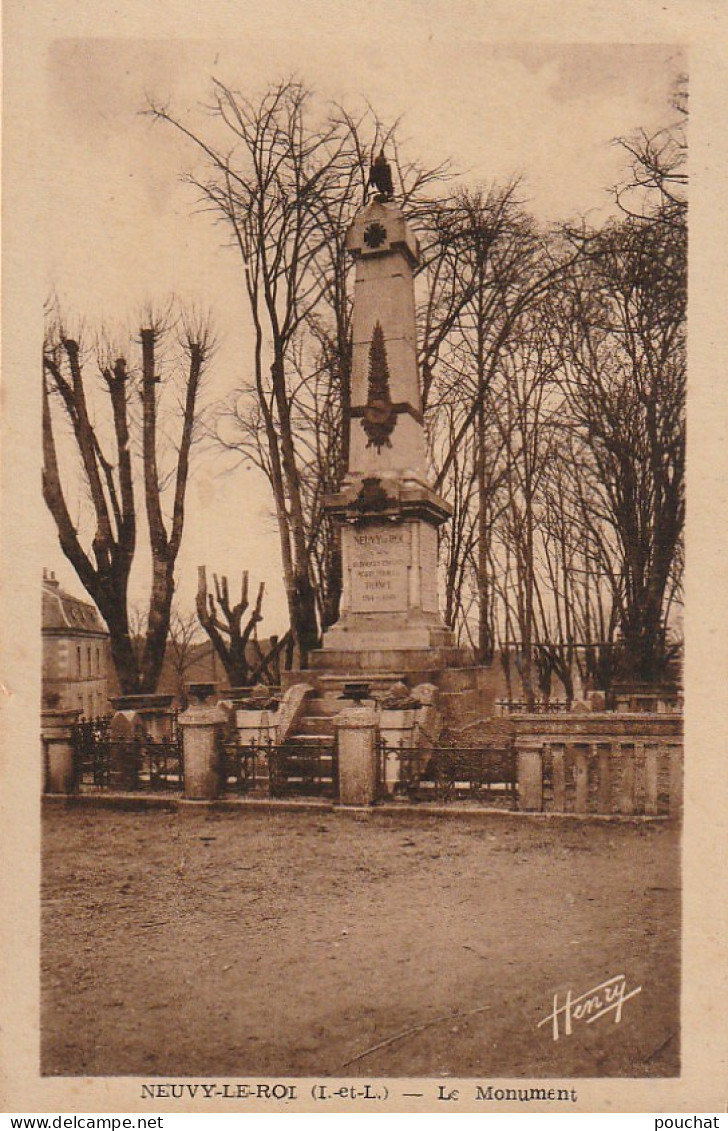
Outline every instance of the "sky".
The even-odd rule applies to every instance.
[[[642,127],[651,130],[670,120],[669,97],[676,77],[688,69],[683,51],[674,45],[467,43],[434,33],[410,50],[392,50],[387,36],[272,35],[262,25],[255,36],[239,40],[59,39],[52,43],[46,57],[45,172],[51,191],[44,195],[45,282],[70,320],[82,318],[87,325],[135,326],[139,312],[148,301],[160,303],[174,291],[184,302],[212,311],[221,341],[208,380],[208,397],[225,397],[245,379],[251,354],[240,263],[209,215],[197,212],[193,192],[180,177],[195,162],[182,140],[141,113],[151,98],[164,102],[198,128],[205,126],[204,104],[212,75],[247,95],[258,95],[271,83],[293,74],[315,90],[319,98],[356,106],[368,100],[384,119],[400,118],[410,152],[433,164],[448,156],[471,185],[523,177],[523,198],[537,217],[547,223],[585,215],[596,223],[610,211],[608,189],[624,172],[624,156],[612,140]],[[276,535],[268,487],[253,470],[230,470],[218,454],[199,452],[189,482],[186,529],[178,566],[179,603],[191,608],[199,563],[234,580],[247,567],[253,582],[267,581],[262,632],[281,631],[287,626]],[[45,563],[72,592],[81,593],[80,583],[60,552],[50,515],[41,522]],[[132,577],[132,600],[144,602],[148,563],[143,553]]]

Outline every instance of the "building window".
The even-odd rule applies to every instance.
[[[80,644],[77,648],[77,675],[79,679],[82,677],[82,650]]]

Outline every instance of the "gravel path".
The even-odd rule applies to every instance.
[[[679,1071],[679,833],[669,825],[541,822],[505,815],[470,821],[409,816],[356,818],[331,812],[128,812],[57,805],[45,807],[42,981],[42,1070],[44,1074],[226,1077],[265,1076],[670,1076]],[[619,973],[638,994],[624,1003],[618,1024],[613,1011],[554,1040],[552,1023],[537,1025],[552,1010],[554,993],[579,995]]]

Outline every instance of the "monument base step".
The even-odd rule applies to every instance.
[[[299,735],[303,734],[308,735],[313,738],[319,738],[324,741],[334,733],[333,717],[334,711],[330,714],[316,713],[307,713],[299,720]]]
[[[370,621],[364,624],[358,623],[362,618],[349,617],[347,621],[332,626],[325,635],[321,652],[328,656],[345,652],[351,654],[386,651],[395,653],[437,650],[453,651],[454,645],[452,633],[439,622],[432,623],[422,622],[413,624],[411,619],[403,616],[399,624],[394,616],[388,620],[386,628],[371,625]]]
[[[469,666],[472,662],[471,653],[466,649],[451,647],[395,648],[372,641],[372,646],[355,650],[332,648],[319,649],[310,654],[310,668],[314,671],[350,674],[354,678],[363,673],[388,675],[395,672],[400,680],[405,673],[420,672],[434,672],[448,668]]]
[[[307,683],[315,689],[316,700],[311,700],[308,710],[318,715],[338,713],[345,705],[344,688],[347,683],[366,682],[374,692],[386,691],[395,684],[402,682],[411,689],[422,683],[430,683],[445,691],[461,691],[475,686],[475,669],[462,661],[462,654],[457,657],[461,662],[457,663],[443,657],[441,653],[426,653],[427,659],[437,656],[437,664],[416,663],[416,656],[409,656],[409,663],[402,663],[402,654],[390,657],[391,663],[388,668],[383,664],[355,667],[351,660],[361,659],[348,653],[340,656],[340,666],[330,665],[282,673],[282,682],[284,689],[295,684]],[[469,658],[466,650],[454,649],[451,652],[465,653],[465,660]]]

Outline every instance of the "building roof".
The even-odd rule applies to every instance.
[[[63,631],[78,634],[109,635],[95,606],[91,603],[80,599],[62,590],[54,574],[44,571],[42,594],[42,631]]]

